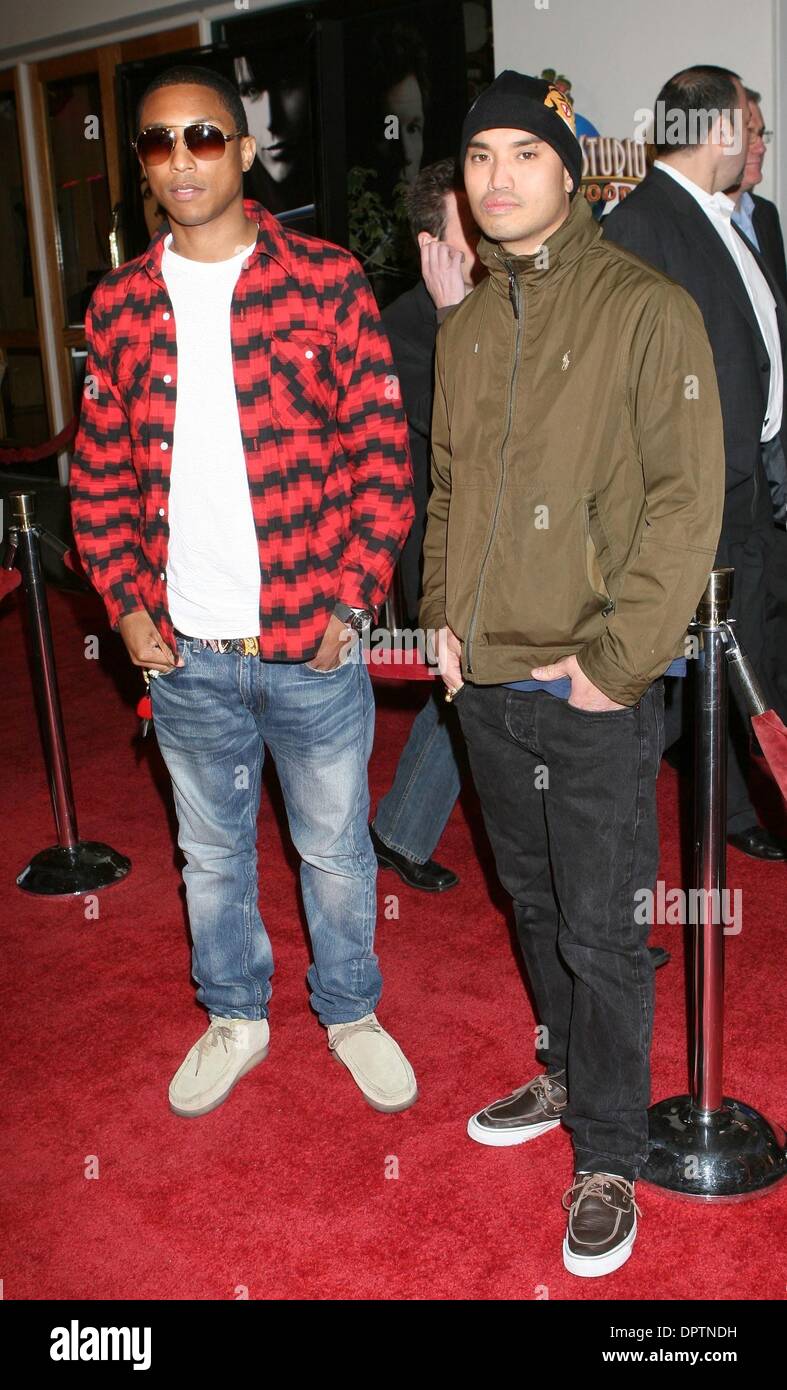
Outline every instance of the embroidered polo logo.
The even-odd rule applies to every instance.
[[[569,368],[570,362],[570,356],[571,350],[569,349],[563,356],[561,370],[565,372]]]

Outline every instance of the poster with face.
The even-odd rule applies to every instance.
[[[254,136],[258,150],[251,168],[244,178],[243,194],[260,202],[282,220],[307,233],[320,234],[313,168],[315,145],[312,123],[311,88],[311,58],[301,27],[294,30],[290,22],[287,36],[274,29],[271,41],[247,40],[245,30],[238,45],[217,41],[212,46],[120,65],[117,70],[126,137],[124,148],[127,193],[123,204],[125,255],[137,254],[166,221],[166,214],[154,197],[132,148],[137,104],[148,83],[161,71],[183,64],[213,69],[235,84],[240,95],[250,135]]]
[[[275,50],[268,48],[250,48],[234,60],[234,75],[246,115],[249,133],[256,141],[256,158],[244,181],[246,195],[256,199],[283,222],[296,224],[302,230],[315,230],[315,199],[313,174],[310,84],[308,56],[303,47],[277,45]]]
[[[140,95],[156,72],[186,62],[212,68],[236,83],[257,154],[244,180],[244,195],[255,199],[293,230],[322,236],[354,250],[368,275],[381,305],[413,284],[420,274],[417,250],[407,223],[406,193],[425,165],[456,154],[463,115],[476,95],[494,77],[490,0],[317,0],[242,12],[213,24],[211,46],[121,65],[118,74],[127,133],[128,255],[140,250],[161,222],[162,214],[129,151],[134,135],[134,110]]]
[[[492,77],[491,43],[483,54],[491,28],[486,5],[460,3],[456,0],[427,0],[421,3],[404,3],[379,15],[372,8],[346,19],[344,26],[344,95],[346,112],[348,187],[348,243],[364,266],[382,305],[412,285],[420,272],[420,260],[407,218],[407,193],[423,168],[457,153],[462,121],[474,94],[475,67],[480,64],[482,85]]]

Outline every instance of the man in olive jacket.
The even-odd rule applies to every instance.
[[[647,1156],[653,985],[642,890],[653,890],[658,864],[655,786],[663,742],[663,675],[683,655],[685,634],[712,567],[722,519],[724,476],[722,422],[712,356],[699,310],[687,293],[634,256],[605,241],[578,189],[582,159],[569,104],[545,82],[506,71],[473,104],[463,126],[462,159],[471,212],[484,234],[477,249],[490,277],[448,315],[437,336],[431,496],[424,547],[422,626],[435,632],[447,697],[455,699],[500,879],[511,896],[544,1044],[537,1052],[547,1071],[471,1117],[470,1137],[495,1146],[526,1142],[564,1121],[573,1138],[576,1176],[563,1201],[570,1212],[562,1257],[571,1273],[593,1276],[609,1273],[629,1258],[636,1234],[635,1180]]]

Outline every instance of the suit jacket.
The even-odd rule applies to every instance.
[[[670,276],[693,296],[701,311],[714,356],[723,416],[726,471],[726,495],[722,533],[716,564],[725,564],[727,543],[744,538],[754,525],[771,526],[774,509],[787,505],[787,469],[782,461],[774,465],[775,476],[766,479],[760,456],[760,437],[768,397],[770,366],[767,350],[745,285],[733,257],[692,195],[661,169],[652,169],[642,183],[602,223],[605,235]],[[736,227],[735,231],[751,249],[776,300],[783,359],[787,342],[787,305],[767,263]],[[787,446],[787,419],[783,419],[781,433],[783,452]]]
[[[408,620],[417,621],[422,581],[422,552],[426,520],[426,511],[431,482],[431,462],[430,439],[433,397],[434,350],[438,323],[436,308],[423,282],[419,280],[416,286],[402,294],[381,313],[395,363],[408,425],[414,488],[415,519],[400,555],[399,570]]]
[[[786,301],[787,301],[787,267],[784,244],[778,209],[771,201],[753,194],[754,207],[753,220],[762,258],[775,278]]]

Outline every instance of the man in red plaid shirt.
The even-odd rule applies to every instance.
[[[287,231],[257,203],[242,200],[242,176],[257,152],[235,87],[208,69],[174,68],[154,79],[139,104],[136,149],[149,185],[170,220],[141,256],[105,276],[93,295],[87,317],[88,361],[82,414],[71,475],[72,525],[81,557],[134,664],[150,673],[154,727],[173,783],[193,945],[192,972],[211,1025],[190,1050],[169,1086],[170,1105],[181,1116],[201,1116],[221,1104],[238,1080],[267,1055],[273,952],[258,910],[256,828],[264,747],[274,758],[301,867],[301,884],[314,955],[308,975],[312,1006],[328,1030],[328,1043],[375,1109],[401,1111],[418,1098],[412,1067],[374,1015],[382,984],[374,948],[377,866],[369,835],[367,765],[373,740],[374,700],[358,634],[373,620],[414,515],[406,425],[389,347],[368,283],[354,257],[334,245]]]

